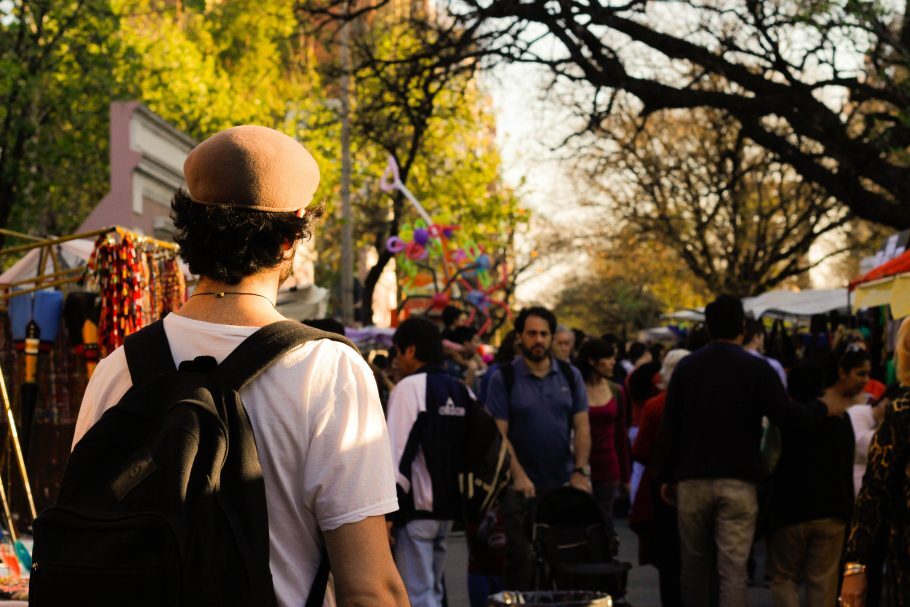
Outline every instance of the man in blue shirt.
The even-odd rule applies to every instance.
[[[541,306],[523,309],[514,323],[520,354],[508,368],[497,369],[490,378],[486,404],[501,430],[508,437],[512,458],[511,469],[514,484],[503,500],[502,506],[508,540],[504,580],[507,588],[521,590],[529,588],[533,578],[533,551],[525,532],[525,522],[532,499],[545,491],[567,484],[591,492],[589,458],[591,445],[587,396],[582,377],[578,370],[551,355],[551,345],[557,322],[552,312]]]

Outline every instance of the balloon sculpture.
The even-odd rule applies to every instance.
[[[427,300],[425,311],[440,309],[458,300],[469,310],[470,322],[474,322],[478,315],[482,318],[479,333],[483,334],[492,329],[498,319],[512,316],[506,301],[508,274],[505,264],[496,264],[482,247],[464,235],[459,226],[447,221],[448,217],[441,217],[435,222],[405,185],[401,182],[397,163],[392,156],[380,182],[381,189],[388,193],[399,191],[411,202],[420,217],[412,223],[403,223],[398,234],[387,239],[386,249],[396,256],[396,264],[402,275],[403,305],[409,300]]]

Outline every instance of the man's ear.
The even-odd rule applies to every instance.
[[[304,208],[299,208],[295,213],[298,218],[303,218],[306,214],[306,209]]]
[[[416,359],[416,345],[411,345],[406,348],[404,353],[407,358],[411,359]]]

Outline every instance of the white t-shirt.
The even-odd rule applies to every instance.
[[[373,375],[365,361],[347,346],[330,340],[318,340],[289,351],[240,393],[255,435],[266,491],[270,540],[270,566],[278,602],[283,607],[303,607],[311,588],[324,546],[320,532],[391,512],[398,508],[389,439]],[[171,314],[163,321],[175,364],[203,355],[214,356],[219,363],[258,328],[208,323]],[[123,348],[119,348],[99,363],[87,388],[78,417],[74,445],[107,409],[116,404],[132,384]],[[335,605],[331,585],[324,605]]]
[[[423,450],[419,447],[412,464],[410,482],[400,471],[400,464],[409,436],[419,414],[426,411],[426,373],[417,373],[401,380],[390,393],[387,409],[387,419],[397,483],[407,492],[413,493],[414,506],[416,510],[433,511],[433,498],[432,481],[427,468]]]

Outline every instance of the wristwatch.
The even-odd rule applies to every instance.
[[[584,465],[586,466],[576,467],[573,469],[573,473],[576,473],[586,477],[591,477],[591,472],[590,465]]]

